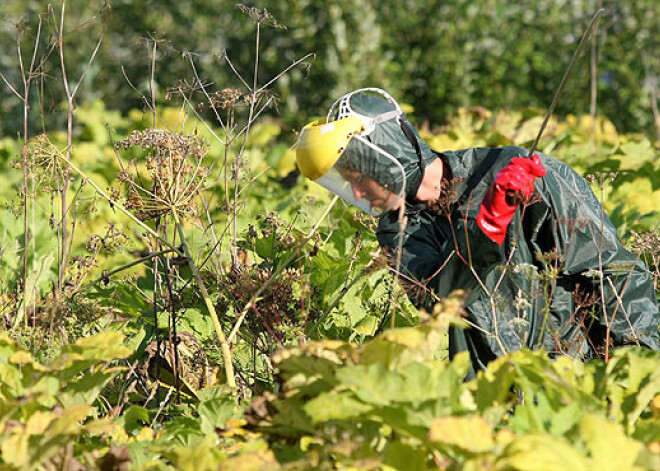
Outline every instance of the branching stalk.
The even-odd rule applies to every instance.
[[[94,283],[98,283],[107,281],[110,277],[125,270],[156,257],[170,253],[175,252],[172,248],[159,251],[150,253],[142,257],[120,267],[115,269],[108,272],[104,272],[101,277],[94,281]]]
[[[102,20],[102,27],[100,35],[95,47],[81,75],[73,89],[70,88],[64,54],[64,23],[66,8],[66,0],[62,0],[62,7],[59,27],[56,31],[57,39],[57,47],[59,54],[63,84],[67,99],[67,138],[66,163],[70,163],[73,146],[74,99],[92,64],[95,59],[97,54],[104,39],[105,29],[105,20]],[[62,219],[60,225],[61,238],[58,285],[59,291],[61,292],[64,277],[69,256],[68,243],[69,238],[73,239],[75,227],[72,226],[71,234],[68,234],[67,207],[67,193],[69,181],[69,168],[65,167],[62,180],[61,195],[61,207]]]

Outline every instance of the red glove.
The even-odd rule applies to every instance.
[[[495,180],[482,201],[477,219],[477,224],[489,238],[501,246],[505,238],[507,229],[522,198],[511,197],[511,192],[528,199],[534,194],[534,182],[536,178],[545,176],[547,170],[543,167],[539,154],[534,154],[532,158],[518,157],[513,158],[508,165],[497,173]]]

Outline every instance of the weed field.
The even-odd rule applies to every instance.
[[[435,302],[432,312],[414,308],[375,239],[376,220],[300,177],[295,162],[296,129],[274,113],[278,82],[305,63],[307,55],[296,59],[274,76],[252,76],[239,88],[225,88],[198,74],[195,55],[186,56],[191,77],[158,94],[152,78],[157,68],[158,42],[154,40],[145,79],[131,85],[145,106],[121,114],[99,99],[76,103],[75,94],[86,75],[65,78],[64,125],[35,131],[28,124],[38,110],[25,106],[25,133],[0,139],[0,469],[103,469],[263,470],[356,469],[393,470],[660,470],[660,353],[632,346],[615,350],[607,361],[549,357],[544,351],[519,350],[493,361],[476,378],[466,381],[471,359],[465,353],[448,360],[448,327],[467,328],[460,289]],[[588,179],[625,245],[647,263],[660,298],[660,163],[658,143],[644,133],[619,132],[609,119],[585,114],[552,118],[539,149],[569,164]],[[512,145],[531,146],[546,110],[531,108],[500,110],[458,108],[441,127],[415,122],[425,140],[437,151]],[[26,104],[40,63],[28,54],[15,95]],[[243,8],[253,22],[257,59],[260,29],[274,25],[267,11]]]

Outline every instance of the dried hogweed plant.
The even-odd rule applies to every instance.
[[[141,178],[136,163],[129,167],[123,167],[118,174],[118,181],[127,185],[127,193],[125,199],[125,206],[136,214],[143,221],[150,220],[173,213],[185,218],[194,218],[197,214],[197,196],[203,187],[209,171],[203,164],[203,160],[207,153],[207,143],[197,136],[181,134],[160,129],[149,129],[142,131],[135,131],[127,138],[116,143],[114,149],[123,150],[134,148],[147,150],[146,166],[150,178],[146,181]]]
[[[647,231],[638,233],[633,231],[632,234],[633,235],[632,250],[642,258],[644,259],[652,273],[655,290],[658,291],[660,279],[660,233],[656,230],[654,231]]]

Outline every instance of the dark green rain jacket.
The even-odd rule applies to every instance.
[[[452,327],[450,331],[450,355],[469,350],[475,369],[483,369],[489,361],[505,353],[523,348],[545,348],[550,355],[567,354],[584,359],[602,356],[607,338],[612,346],[635,344],[658,350],[658,306],[650,274],[643,263],[619,243],[615,229],[586,181],[567,165],[548,156],[541,155],[547,175],[535,181],[536,196],[530,204],[517,210],[501,248],[486,237],[476,223],[480,204],[496,175],[513,157],[527,155],[527,150],[515,146],[494,149],[478,148],[440,154],[451,171],[450,182],[455,192],[449,212],[432,210],[423,205],[407,205],[407,224],[404,228],[400,276],[410,288],[410,297],[414,304],[430,309],[434,302],[430,292],[442,298],[458,288],[468,291],[465,307],[470,328],[463,330]],[[397,211],[391,211],[380,218],[377,236],[381,245],[392,254],[396,253],[400,233]]]

